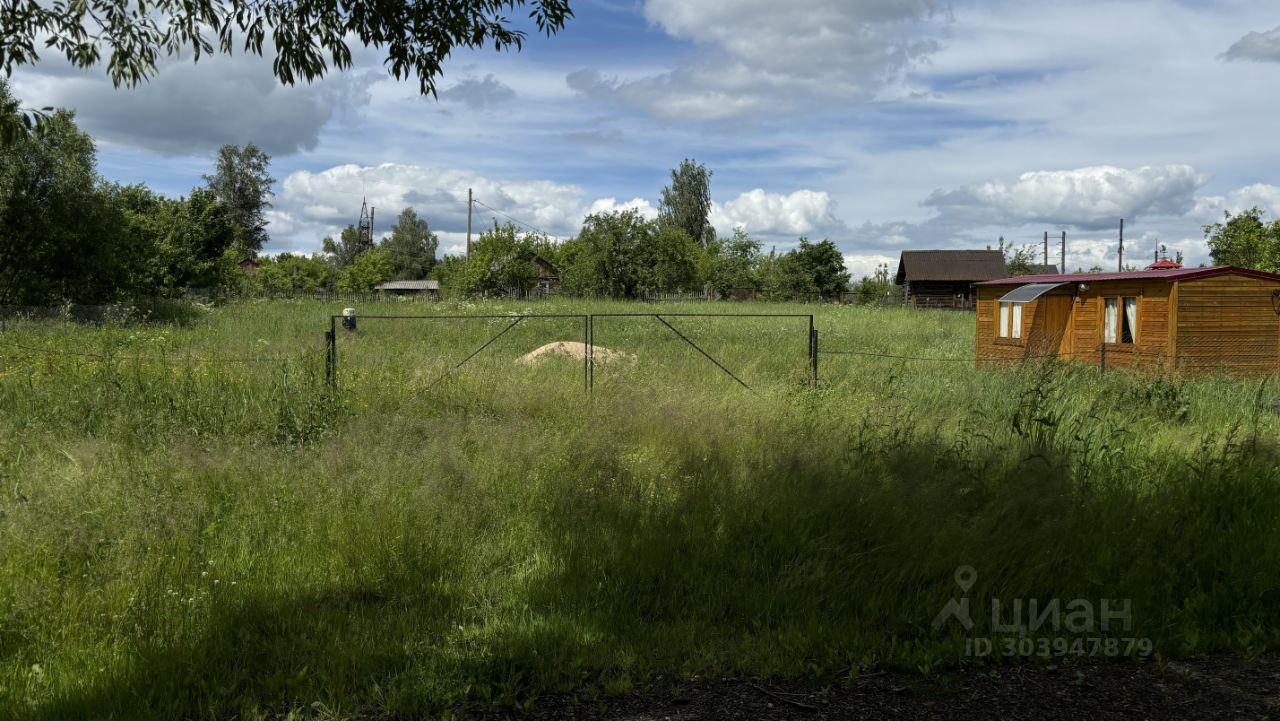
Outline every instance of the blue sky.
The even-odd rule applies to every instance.
[[[1115,266],[1115,227],[1124,216],[1130,258],[1145,258],[1161,242],[1196,262],[1207,260],[1200,225],[1255,204],[1280,213],[1280,145],[1275,141],[1280,79],[1280,6],[1245,0],[1056,2],[888,0],[578,0],[570,27],[552,39],[531,34],[522,53],[466,52],[449,59],[439,100],[418,96],[416,83],[389,79],[374,51],[359,51],[356,69],[307,86],[281,87],[270,74],[270,60],[249,56],[165,62],[156,78],[135,90],[114,90],[101,69],[82,73],[54,60],[14,73],[14,88],[27,105],[70,106],[99,144],[100,171],[108,178],[179,194],[200,183],[219,144],[254,142],[272,154],[276,184],[269,251],[318,251],[322,237],[357,219],[362,195],[377,207],[382,230],[405,205],[412,205],[455,251],[464,239],[466,188],[487,204],[559,237],[574,234],[587,212],[633,207],[651,215],[670,168],[690,156],[712,168],[713,224],[725,235],[736,226],[782,250],[804,235],[836,241],[859,276],[907,248],[985,247],[1001,235],[1019,244],[1068,231],[1070,267]]]

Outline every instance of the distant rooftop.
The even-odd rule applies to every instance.
[[[1007,277],[1007,271],[1003,254],[997,250],[903,250],[901,256],[895,283],[901,284],[908,279],[912,281],[983,281]]]
[[[374,286],[378,290],[440,290],[439,280],[402,280],[400,281],[388,281]]]
[[[1085,283],[1120,280],[1138,280],[1159,279],[1171,282],[1230,274],[1234,274],[1263,279],[1280,281],[1280,275],[1256,270],[1229,266],[1220,266],[1208,268],[1184,268],[1118,272],[1028,275],[985,281],[981,285],[1016,285],[1040,283]]]

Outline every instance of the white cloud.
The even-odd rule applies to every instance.
[[[844,255],[844,263],[854,281],[860,280],[864,277],[874,277],[877,269],[882,263],[888,265],[891,277],[896,271],[899,259],[897,256],[880,255],[874,254],[866,255],[854,254],[852,255]]]
[[[253,143],[273,155],[287,155],[317,147],[322,129],[333,119],[359,110],[369,103],[369,89],[379,76],[375,73],[335,73],[313,84],[283,86],[271,72],[270,60],[249,54],[212,56],[193,64],[190,60],[166,59],[154,78],[133,88],[116,88],[102,72],[72,69],[64,59],[55,57],[15,74],[15,91],[27,105],[67,107],[76,111],[78,123],[99,140],[175,155],[198,155],[224,145]]]
[[[935,191],[923,203],[942,214],[961,218],[970,223],[994,224],[1036,222],[1090,228],[1108,227],[1119,219],[1149,214],[1180,215],[1194,207],[1194,193],[1209,180],[1189,165],[1162,165],[1127,169],[1111,166],[1098,166],[1067,170],[1025,172],[1014,181],[994,180],[967,185],[948,191]]]
[[[1234,43],[1222,56],[1226,60],[1235,61],[1240,60],[1260,62],[1280,62],[1280,26],[1265,32],[1250,32]]]
[[[843,103],[868,101],[939,47],[922,21],[935,17],[936,3],[931,0],[794,0],[785,4],[765,0],[648,0],[644,7],[645,17],[673,37],[689,41],[706,51],[698,57],[659,74],[621,79],[607,79],[594,70],[580,70],[566,77],[570,87],[585,95],[597,97],[615,96],[665,119],[721,120],[754,112],[778,113],[802,99],[827,98]]]
[[[588,207],[586,214],[609,213],[636,210],[644,219],[653,220],[658,216],[658,210],[649,200],[637,197],[625,202],[620,202],[613,198],[604,198],[596,200]]]
[[[766,192],[762,189],[756,189],[741,194],[735,199],[722,204],[713,204],[709,220],[719,234],[727,234],[738,227],[753,235],[797,237],[803,235],[819,235],[843,230],[843,223],[835,216],[835,203],[826,192],[799,190],[787,195]]]
[[[362,197],[376,209],[375,230],[379,235],[388,231],[399,211],[411,206],[438,232],[465,238],[467,189],[472,188],[476,202],[473,228],[477,234],[493,222],[506,223],[509,217],[561,238],[577,234],[586,215],[634,210],[647,219],[657,218],[658,211],[653,202],[640,196],[624,201],[613,197],[591,198],[581,186],[544,180],[508,180],[486,177],[471,171],[387,163],[375,166],[341,165],[319,172],[297,171],[285,178],[269,216],[273,250],[317,248],[323,235],[336,233],[357,219]],[[801,235],[820,237],[845,229],[835,214],[835,204],[827,193],[808,190],[782,194],[755,189],[722,204],[713,202],[710,221],[724,235],[739,227],[758,237],[794,240]]]
[[[384,162],[378,166],[341,165],[319,172],[297,171],[285,178],[274,206],[287,218],[294,233],[308,232],[317,237],[336,232],[357,218],[362,197],[376,209],[375,231],[381,233],[389,229],[396,215],[406,207],[413,207],[433,228],[452,231],[465,230],[467,189],[472,188],[476,202],[472,226],[478,233],[493,222],[507,223],[506,215],[556,236],[575,233],[588,205],[579,186],[540,180],[502,180],[485,177],[472,172]],[[269,228],[275,238],[277,229]]]
[[[1273,218],[1280,214],[1280,186],[1261,183],[1256,183],[1233,191],[1226,195],[1197,197],[1194,208],[1187,215],[1204,223],[1218,222],[1224,218],[1224,210],[1236,214],[1256,206],[1271,213]]]

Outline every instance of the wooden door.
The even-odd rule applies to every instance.
[[[1043,345],[1046,353],[1056,353],[1066,356],[1072,352],[1071,335],[1068,331],[1070,324],[1073,297],[1068,295],[1049,295],[1041,297],[1040,304],[1044,310],[1044,319],[1045,337]]]

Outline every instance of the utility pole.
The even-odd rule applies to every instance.
[[[1124,218],[1120,219],[1119,238],[1118,267],[1118,272],[1123,272],[1124,268],[1123,260],[1124,254],[1124,244],[1123,246],[1124,239],[1123,235],[1124,227]]]
[[[1065,230],[1062,231],[1061,246],[1061,273],[1065,274],[1067,273],[1066,260],[1066,250],[1067,234]]]
[[[471,188],[468,188],[467,230],[467,235],[466,256],[468,261],[470,256],[472,232],[472,219],[473,197],[473,192]]]
[[[1043,254],[1043,264],[1047,266],[1048,264],[1048,234],[1047,229],[1044,233]]]
[[[374,245],[374,218],[375,208],[370,205],[369,218],[369,243],[371,247]]]

